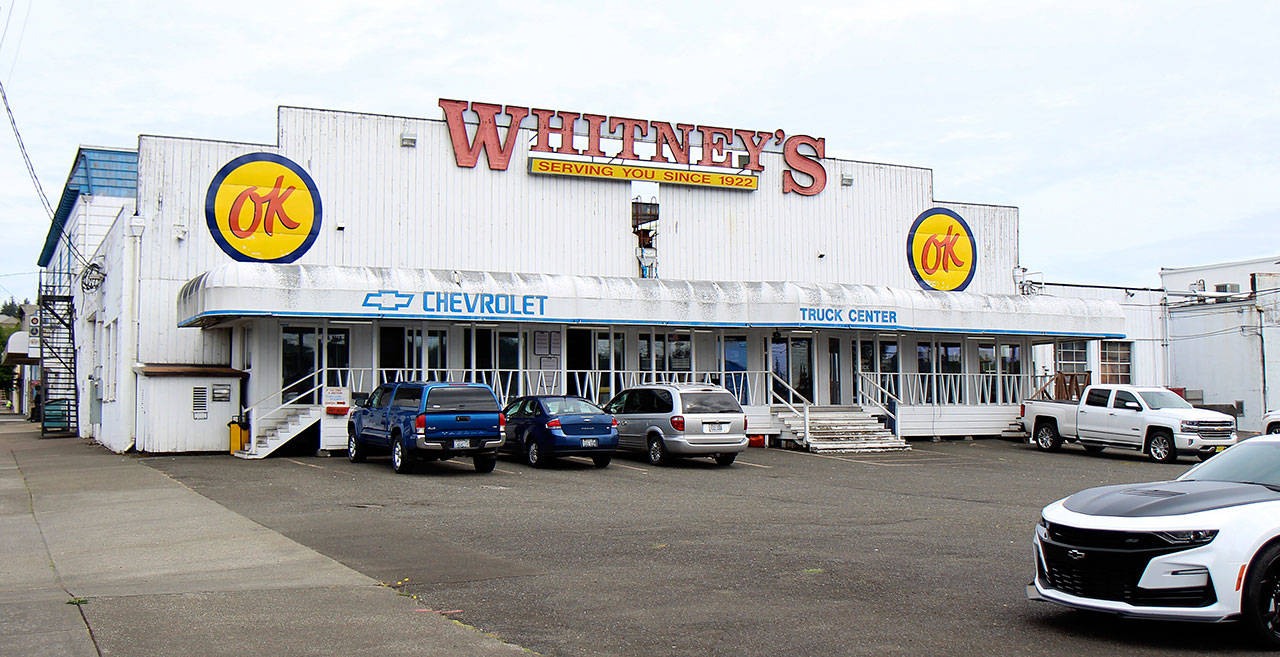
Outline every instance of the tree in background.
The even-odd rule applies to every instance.
[[[0,315],[6,315],[16,319],[20,319],[21,310],[19,305],[12,296],[0,307]],[[24,303],[29,303],[28,301],[24,300]]]

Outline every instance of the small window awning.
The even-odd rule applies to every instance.
[[[1057,338],[1123,338],[1124,316],[1118,304],[1107,301],[1037,295],[988,295],[963,292],[931,292],[865,285],[780,282],[699,281],[521,273],[234,262],[213,269],[185,283],[176,302],[180,327],[215,327],[237,319],[260,317],[324,319],[387,319],[705,327],[837,328],[977,334],[1016,334]]]
[[[39,347],[38,342],[32,341],[27,331],[17,331],[9,336],[3,357],[2,366],[30,365],[39,363]]]

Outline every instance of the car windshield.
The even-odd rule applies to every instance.
[[[583,399],[571,398],[542,398],[541,401],[546,410],[549,415],[586,414],[602,414],[603,410],[587,401]]]
[[[1166,390],[1159,391],[1144,391],[1138,393],[1150,409],[1155,410],[1169,408],[1192,408],[1194,407],[1174,392]]]
[[[741,413],[742,409],[735,397],[725,392],[711,392],[707,393],[682,393],[684,413],[694,414],[699,413]]]
[[[486,388],[461,386],[439,387],[430,389],[427,395],[426,412],[446,412],[457,411],[498,413],[499,409],[492,393]]]
[[[1179,480],[1193,481],[1200,480],[1259,484],[1280,490],[1280,442],[1244,442],[1221,453],[1184,474]]]

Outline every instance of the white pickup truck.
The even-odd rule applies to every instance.
[[[1195,408],[1175,393],[1163,387],[1141,387],[1125,385],[1093,385],[1085,389],[1079,402],[1028,400],[1021,405],[1020,421],[1040,449],[1048,451],[1057,450],[1064,441],[1080,443],[1087,452],[1097,453],[1108,447],[1140,450],[1157,462],[1172,463],[1181,454],[1197,454],[1203,461],[1237,442],[1235,419],[1223,413]]]

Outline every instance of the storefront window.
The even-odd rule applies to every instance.
[[[670,346],[669,369],[673,371],[686,372],[691,371],[692,360],[691,355],[691,340],[689,334],[672,334],[669,336]]]
[[[917,371],[919,375],[908,380],[914,381],[916,385],[908,387],[909,394],[914,393],[919,395],[917,401],[927,404],[933,403],[935,390],[937,386],[937,377],[932,376],[935,366],[933,344],[929,342],[919,342],[916,347],[917,357]]]
[[[1055,344],[1055,367],[1057,372],[1066,373],[1082,373],[1088,371],[1087,352],[1087,341],[1068,341]]]
[[[326,332],[325,341],[325,353],[326,385],[333,386],[343,385],[349,379],[346,375],[350,364],[349,346],[350,342],[350,329],[328,328]]]
[[[977,347],[979,371],[980,374],[993,374],[997,373],[995,353],[995,344],[981,344]]]
[[[243,346],[244,370],[252,370],[252,356],[253,332],[251,328],[245,328],[243,331]]]
[[[723,368],[726,372],[724,384],[743,404],[748,403],[750,393],[746,376],[732,374],[736,372],[745,372],[747,368],[747,340],[745,336],[726,336],[723,341]]]
[[[426,348],[426,361],[427,367],[436,370],[441,370],[447,368],[447,331],[441,330],[430,330],[426,332],[425,346]]]
[[[926,342],[917,343],[917,371],[921,373],[931,373],[934,371],[933,344]]]
[[[899,371],[898,364],[898,344],[895,342],[890,342],[880,341],[879,371],[882,373],[895,373]]]
[[[1101,343],[1101,382],[1105,384],[1131,384],[1131,342],[1105,341]]]
[[[835,405],[840,404],[841,391],[840,372],[840,338],[829,338],[828,344],[829,358],[829,396],[828,403]]]
[[[1002,344],[999,346],[1000,356],[1000,371],[1004,374],[1021,374],[1021,370],[1020,345],[1014,344]]]
[[[379,328],[379,356],[378,367],[384,370],[382,381],[419,379],[422,362],[422,330],[392,326],[384,326]]]
[[[883,389],[892,394],[897,394],[899,390],[897,373],[899,372],[899,346],[897,342],[879,341],[879,384]]]
[[[978,403],[985,404],[998,402],[998,392],[999,388],[996,355],[996,347],[994,343],[978,344],[977,349],[979,378],[978,387]]]

